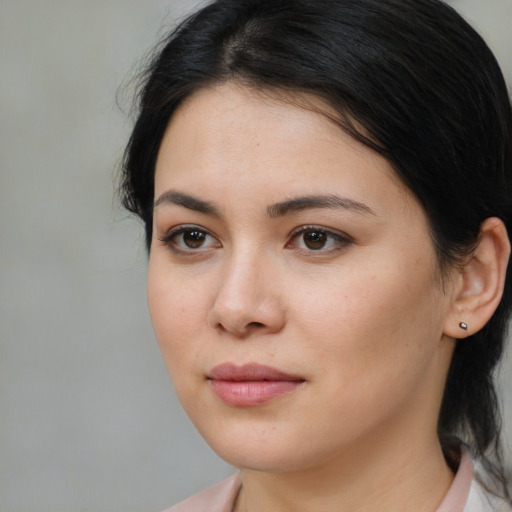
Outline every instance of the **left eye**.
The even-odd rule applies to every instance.
[[[334,250],[338,248],[342,248],[351,243],[350,237],[338,233],[316,227],[307,227],[293,233],[291,242],[288,245],[299,249],[309,251]]]

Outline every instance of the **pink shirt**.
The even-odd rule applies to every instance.
[[[487,493],[474,478],[474,465],[469,453],[466,448],[462,448],[460,465],[450,488],[443,501],[435,512],[512,512],[512,507],[503,500]],[[214,485],[172,507],[164,512],[232,512],[233,506],[241,485],[239,473],[218,484]]]

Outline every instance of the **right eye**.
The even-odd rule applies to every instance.
[[[180,253],[187,252],[195,252],[206,249],[222,247],[219,241],[204,229],[198,226],[177,226],[161,237],[159,239],[167,245],[168,245],[170,249]]]

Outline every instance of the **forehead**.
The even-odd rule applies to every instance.
[[[194,182],[196,190],[221,191],[226,193],[233,188],[234,182],[252,188],[260,181],[265,185],[272,183],[274,187],[288,187],[287,193],[304,192],[305,187],[316,193],[325,193],[327,187],[343,178],[344,186],[348,190],[357,184],[378,193],[383,181],[399,196],[410,195],[397,176],[390,163],[383,157],[348,135],[333,121],[338,117],[335,111],[322,100],[312,95],[300,94],[287,94],[280,91],[261,91],[229,83],[198,91],[189,97],[176,111],[170,121],[162,141],[156,167],[155,194],[172,185],[190,186]],[[272,190],[267,188],[266,193],[270,194]]]
[[[324,140],[329,139],[335,143],[339,136],[340,129],[332,120],[339,118],[335,110],[320,98],[311,94],[290,92],[274,89],[267,89],[247,87],[234,82],[228,83],[200,89],[185,99],[179,106],[169,121],[166,135],[174,137],[179,136],[183,129],[187,130],[186,137],[192,135],[191,129],[196,129],[196,133],[207,143],[216,140],[228,141],[230,137],[240,143],[243,137],[251,137],[253,142],[259,142],[258,131],[262,139],[270,134],[275,139],[292,143],[295,133],[298,137],[300,131],[307,130],[311,136],[317,131]],[[214,130],[223,127],[222,131]],[[247,143],[252,144],[248,138]]]

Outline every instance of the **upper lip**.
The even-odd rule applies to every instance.
[[[223,363],[214,367],[208,374],[208,378],[213,380],[236,381],[304,381],[305,379],[297,375],[289,374],[268,366],[252,363],[241,365],[236,365],[232,363]]]

